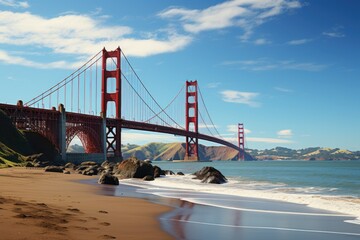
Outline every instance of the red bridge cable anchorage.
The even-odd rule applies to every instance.
[[[206,112],[209,118],[211,123],[219,137],[224,140],[222,136],[221,136],[212,120],[212,119],[205,104],[205,102],[203,98],[203,95],[202,95],[200,87],[198,87],[199,89],[200,97],[203,104]]]
[[[132,71],[145,90],[149,95],[151,98],[160,109],[163,110],[163,109],[160,105],[150,93],[143,83],[138,75],[130,63],[123,51],[121,51],[121,53],[124,57],[124,58],[130,67]],[[176,124],[176,125],[180,127],[178,128],[185,129],[171,117],[164,111],[164,114]],[[154,114],[156,114],[155,111]],[[144,101],[142,98],[141,99]],[[168,123],[167,125],[169,125]]]
[[[96,59],[95,58],[103,51],[100,51],[96,54],[89,60],[81,66],[75,71],[67,77],[62,80],[47,90],[35,97],[24,104],[26,106],[32,106],[39,102],[42,98],[46,98],[47,97],[58,90],[63,87],[71,81],[76,77],[83,73],[85,71],[92,65],[100,59],[102,58],[102,55]],[[86,66],[90,63],[92,64],[88,66],[87,68]],[[85,69],[82,68],[86,67]],[[77,73],[78,71],[78,74],[74,74]]]

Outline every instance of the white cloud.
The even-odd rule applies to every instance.
[[[285,130],[281,130],[277,132],[278,137],[283,138],[291,138],[293,134],[291,129],[283,129]]]
[[[289,144],[293,143],[293,141],[286,139],[272,138],[268,138],[250,137],[246,137],[245,140],[247,142],[268,143],[279,144]],[[232,137],[230,137],[224,138],[224,139],[235,144],[237,144],[237,140],[238,141],[236,137],[230,138]]]
[[[135,34],[132,28],[125,26],[107,26],[95,16],[91,16],[76,14],[69,14],[51,18],[46,18],[27,12],[22,12],[0,11],[0,44],[5,44],[15,46],[29,46],[48,51],[59,54],[71,54],[85,56],[90,56],[101,50],[104,46],[108,49],[115,49],[118,45],[123,48],[128,56],[133,56],[144,57],[157,54],[177,51],[185,47],[192,41],[192,37],[178,34],[172,31],[163,32],[164,38],[156,38],[156,36],[140,39],[129,36]],[[11,64],[19,64],[35,67],[41,63],[34,63],[25,59],[18,61],[16,59],[7,62]],[[67,66],[69,63],[54,63],[54,67]]]
[[[299,39],[295,40],[292,40],[286,43],[289,45],[302,45],[310,42],[314,40],[311,39]]]
[[[250,105],[248,106],[255,107],[259,107],[261,104],[258,102],[257,102],[253,100],[259,96],[259,93],[251,92],[242,92],[230,90],[226,90],[221,92],[223,99],[223,101],[228,102],[243,104]]]
[[[64,61],[59,61],[44,63],[35,62],[30,60],[24,59],[26,58],[10,55],[7,52],[0,50],[0,62],[3,62],[7,64],[12,64],[43,69],[47,69],[51,68],[58,69],[73,69],[78,67],[82,65],[84,63],[82,62],[75,62],[71,63]]]
[[[285,88],[279,87],[274,87],[275,90],[282,92],[290,93],[294,91],[293,90]]]
[[[240,27],[244,32],[240,39],[245,41],[249,38],[255,28],[264,23],[271,18],[281,14],[286,11],[291,9],[300,8],[301,6],[300,2],[296,0],[287,1],[289,0],[231,0],[208,7],[204,9],[190,9],[174,7],[165,10],[159,13],[158,15],[163,18],[172,18],[179,19],[184,30],[188,32],[195,33],[212,30],[218,30],[230,27]]]
[[[260,39],[256,39],[254,42],[255,45],[264,45],[272,43],[271,42],[265,39],[261,38]]]
[[[184,137],[176,137],[170,134],[149,133],[147,133],[136,131],[123,131],[122,134],[122,142],[125,143],[131,143],[142,144],[150,142],[166,142],[164,143],[172,142],[176,142],[183,141]]]
[[[276,70],[274,69],[285,70],[289,70],[312,71],[320,71],[326,68],[328,66],[326,65],[309,62],[297,62],[290,60],[285,60],[279,61],[261,58],[260,59],[254,60],[249,60],[229,61],[225,61],[221,64],[223,65],[232,66],[239,66],[241,70],[259,71]]]
[[[23,8],[29,8],[30,6],[27,1],[8,0],[0,0],[0,5],[9,6],[7,7]]]
[[[218,82],[215,82],[207,84],[207,88],[216,88],[222,83]]]
[[[324,31],[322,34],[329,37],[336,38],[340,38],[345,37],[345,35],[342,31],[344,27],[340,25],[338,25],[334,26],[330,31]]]
[[[208,124],[204,125],[206,124],[200,124],[199,122],[198,127],[199,129],[210,128],[217,128],[217,125]]]
[[[233,133],[238,133],[238,125],[227,125],[227,131]],[[245,128],[244,131],[245,134],[247,134],[251,133],[251,130]]]

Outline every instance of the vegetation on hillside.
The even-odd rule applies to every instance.
[[[24,166],[27,160],[36,158],[40,158],[41,161],[52,161],[55,157],[57,155],[57,151],[51,142],[40,134],[35,132],[27,131],[20,131],[12,124],[11,120],[4,112],[0,110],[0,168],[6,167],[19,166]]]

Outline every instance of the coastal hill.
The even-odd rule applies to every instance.
[[[282,147],[275,147],[277,148],[263,150],[249,149],[245,150],[255,158],[259,160],[290,160],[294,159],[303,160],[360,160],[360,151],[356,151],[354,152],[337,148],[326,148],[314,147],[296,150],[291,149]]]
[[[24,166],[27,160],[51,161],[55,160],[56,154],[57,156],[57,151],[51,142],[40,134],[30,131],[20,131],[12,124],[11,120],[4,112],[0,110],[0,167]]]
[[[271,149],[260,150],[254,149],[246,149],[246,153],[245,160],[360,160],[360,151],[353,152],[348,150],[344,150],[337,148],[326,148],[314,147],[296,150],[282,147],[278,147]],[[122,152],[125,159],[129,157],[134,156],[141,160],[148,159],[155,161],[158,160],[176,160],[183,159],[185,152],[185,143],[150,143],[142,146],[132,144],[122,145]],[[199,145],[200,160],[237,160],[237,153],[235,150],[222,146],[207,146]],[[73,145],[70,150],[72,152],[83,152],[83,148],[78,145]]]

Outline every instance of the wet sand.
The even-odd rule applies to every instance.
[[[18,168],[10,168],[8,169],[0,169],[0,225],[1,233],[0,238],[4,240],[33,239],[128,239],[173,239],[170,235],[162,230],[158,219],[160,215],[171,210],[169,207],[152,203],[142,199],[108,196],[97,194],[97,186],[78,182],[90,178],[98,178],[73,174],[67,175],[60,173],[46,173],[42,170]],[[114,186],[107,186],[107,188],[117,188]]]

